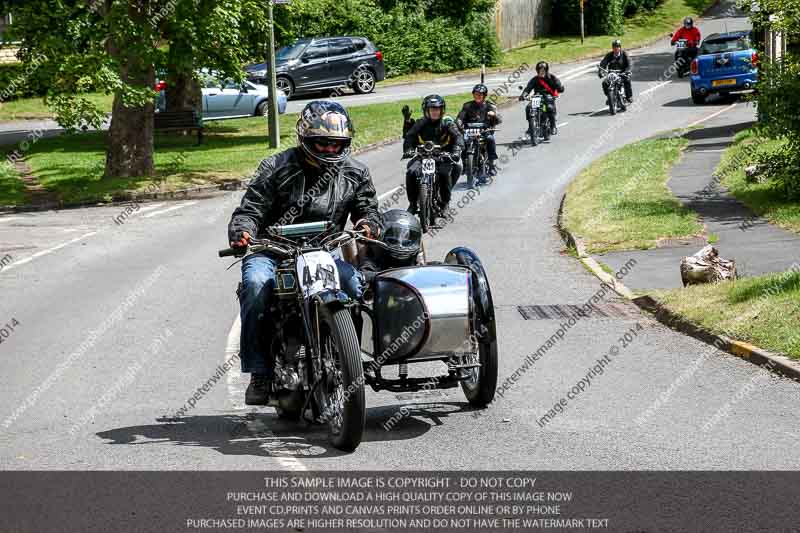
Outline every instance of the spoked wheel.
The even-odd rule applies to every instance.
[[[476,170],[473,159],[472,154],[468,154],[464,161],[464,170],[467,177],[467,185],[469,189],[473,189],[475,185],[475,174]]]
[[[618,100],[619,98],[618,104],[619,110],[623,112],[627,110],[627,106],[625,102],[625,97],[624,97],[622,92],[618,90]]]
[[[322,380],[317,393],[321,409],[329,426],[329,440],[335,448],[345,451],[353,451],[360,443],[363,437],[366,415],[363,370],[358,339],[350,312],[345,308],[333,310],[323,306],[319,309],[320,317],[320,339],[322,367]]]
[[[475,354],[466,360],[471,363],[480,363],[480,367],[468,369],[468,377],[461,381],[462,389],[469,403],[476,407],[485,407],[494,399],[498,374],[498,350],[493,301],[486,273],[476,254],[466,247],[460,247],[448,252],[445,262],[468,266],[472,272],[471,289],[474,313],[472,319],[472,326]]]
[[[419,189],[419,195],[418,199],[419,209],[419,217],[423,233],[427,233],[430,226],[430,219],[432,207],[431,204],[429,186],[427,183],[421,183]]]
[[[611,115],[615,115],[616,111],[617,99],[618,97],[616,88],[612,87],[609,91],[609,111]]]
[[[529,128],[531,144],[533,146],[537,146],[538,142],[539,130],[539,120],[538,111],[532,112],[529,121]]]

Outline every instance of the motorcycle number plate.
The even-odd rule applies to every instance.
[[[541,96],[536,96],[531,99],[531,104],[533,107],[537,107],[541,105],[542,100]]]
[[[297,258],[297,278],[303,291],[303,296],[308,297],[328,289],[341,290],[337,266],[334,259],[329,253],[322,251],[304,253]]]
[[[435,160],[431,158],[432,159],[423,159],[422,164],[422,172],[425,174],[435,174]]]

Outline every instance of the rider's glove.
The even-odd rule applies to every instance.
[[[362,219],[357,222],[353,225],[356,231],[363,229],[366,230],[366,234],[367,238],[376,239],[380,236],[380,227],[374,222],[370,220],[366,219]]]
[[[245,230],[238,230],[233,232],[230,236],[230,246],[233,248],[242,248],[248,246],[251,239],[251,236],[249,232]]]
[[[518,98],[519,101],[523,101],[525,99],[525,95],[520,95]]]
[[[408,105],[404,105],[402,109],[402,113],[405,120],[408,122],[411,117],[411,113],[410,109]]]

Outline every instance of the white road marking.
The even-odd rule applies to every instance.
[[[395,192],[396,191],[402,188],[402,186],[398,186],[382,194],[378,197],[378,202],[380,203],[383,199],[384,198],[389,196]]]
[[[158,204],[154,204],[139,208],[139,212],[153,211],[151,210],[157,209],[164,205],[164,203],[156,203]]]
[[[1,270],[3,271],[7,271],[20,265],[28,263],[35,259],[54,252],[74,243],[94,235],[98,232],[94,231],[85,234],[81,236],[48,249],[37,252],[28,257],[21,259],[10,264]]]
[[[285,441],[298,440],[304,440],[298,437],[279,437],[270,430],[263,420],[255,419],[245,421],[250,436],[234,438],[230,442],[243,442],[266,441],[261,447],[270,453],[270,457],[274,458],[280,466],[293,471],[307,471],[306,467],[297,457],[289,455],[290,451],[283,450]],[[239,365],[235,365],[227,374],[228,398],[234,410],[243,411],[249,409],[244,403],[244,396],[246,388],[246,381],[241,372]],[[238,314],[228,335],[223,361],[227,362],[235,354],[239,353],[240,345],[241,319]],[[288,455],[276,455],[280,453],[285,453]]]
[[[9,222],[14,220],[18,220],[22,218],[23,217],[11,217],[3,218],[5,217],[0,217],[0,223],[5,222]]]
[[[174,206],[164,210],[156,211],[143,215],[143,218],[149,218],[170,212],[190,206],[198,203],[198,201],[189,201],[191,202],[186,202],[179,205]]]
[[[687,129],[700,124],[709,120],[731,109],[737,105],[737,103],[730,104],[731,105],[711,114],[692,123],[686,126]]]
[[[558,126],[556,127],[560,128],[569,124],[569,122],[564,122],[556,125]]]
[[[567,81],[579,78],[595,70],[598,67],[595,65],[590,65],[583,68],[577,72],[570,74],[568,73],[563,76],[563,80]]]
[[[235,365],[227,374],[227,381],[229,396],[229,400],[234,410],[243,410],[248,409],[244,403],[244,396],[245,388],[243,385],[242,375],[240,370],[240,366]],[[240,345],[240,338],[241,322],[240,317],[238,314],[228,335],[224,357],[224,361],[229,361],[232,356],[239,353]]]
[[[647,94],[648,93],[656,90],[661,87],[670,83],[674,80],[667,80],[657,85],[645,90],[640,92],[639,95]]]

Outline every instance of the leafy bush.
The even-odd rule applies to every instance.
[[[770,138],[785,139],[786,141],[777,157],[773,156],[759,162],[765,165],[769,177],[779,183],[784,187],[789,198],[800,199],[800,115],[797,111],[800,107],[800,55],[789,54],[779,63],[763,63],[760,68],[759,90],[757,97],[759,113],[761,119],[759,131],[763,135]]]
[[[24,97],[43,96],[47,91],[47,81],[38,73],[36,68],[32,65],[25,65],[21,63],[13,63],[11,64],[0,64],[0,101],[6,101]]]
[[[585,23],[585,30],[587,34],[604,35],[620,35],[624,34],[623,15],[627,0],[591,0],[585,3],[584,11]],[[579,0],[553,0],[553,33],[573,35],[580,33],[580,13]]]
[[[469,0],[457,3],[441,0],[431,2],[390,0],[306,0],[275,9],[277,37],[279,44],[288,44],[300,37],[343,35],[360,35],[369,38],[384,54],[388,77],[416,71],[444,72],[478,66],[485,55],[488,64],[496,64],[501,56],[491,18],[494,4],[493,0]],[[318,13],[325,13],[326,17],[320,17]]]

